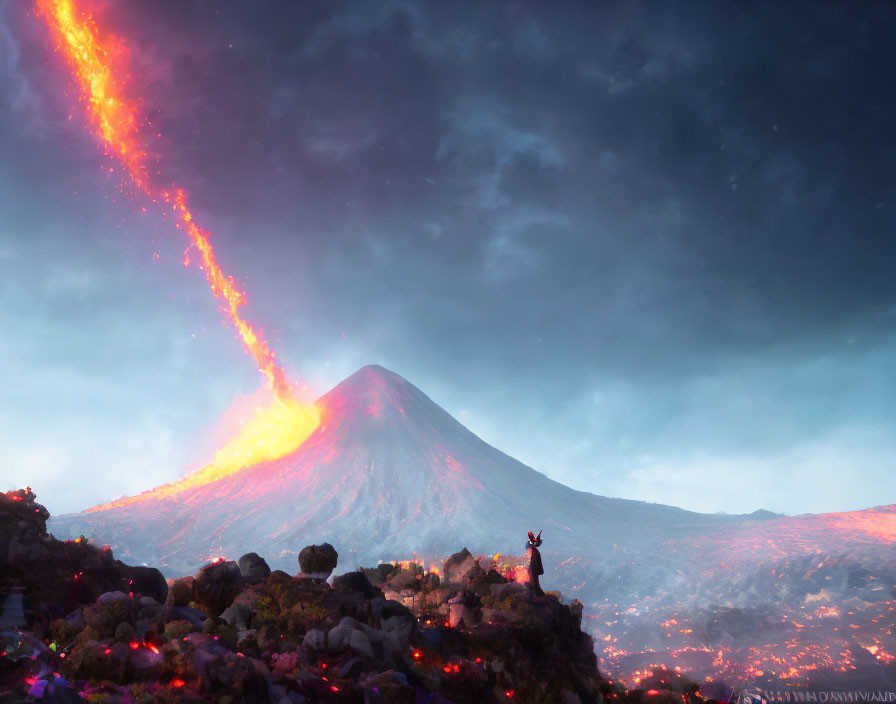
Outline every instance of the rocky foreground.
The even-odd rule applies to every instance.
[[[388,564],[331,577],[339,556],[331,545],[309,546],[299,554],[299,575],[270,570],[262,558],[251,552],[236,562],[221,559],[202,568],[197,575],[168,582],[155,568],[129,566],[115,560],[109,547],[99,548],[82,539],[60,542],[46,532],[47,512],[29,489],[0,494],[0,591],[3,607],[0,640],[0,703],[19,701],[70,702],[342,702],[599,702],[604,699],[695,704],[701,700],[696,685],[677,674],[661,672],[631,693],[599,677],[592,638],[581,631],[581,604],[565,605],[556,593],[534,598],[525,586],[483,566],[465,549],[446,560],[440,574],[412,563]]]

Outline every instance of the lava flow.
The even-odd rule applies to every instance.
[[[101,41],[93,17],[75,10],[73,0],[37,0],[39,14],[44,18],[56,37],[58,49],[67,57],[81,91],[80,101],[85,103],[95,132],[105,145],[107,153],[119,161],[133,184],[156,204],[173,210],[179,228],[189,237],[190,246],[200,253],[204,272],[213,294],[222,302],[222,308],[237,331],[242,343],[255,360],[274,395],[272,406],[257,413],[239,435],[219,450],[212,464],[180,480],[137,496],[98,506],[94,510],[127,504],[155,496],[166,496],[222,477],[259,462],[280,457],[296,449],[320,423],[318,409],[297,401],[283,369],[263,334],[240,316],[240,309],[246,302],[246,296],[232,277],[224,274],[218,263],[207,231],[198,225],[187,204],[186,192],[180,187],[157,188],[152,185],[148,167],[148,153],[141,135],[141,117],[138,103],[125,94],[121,77],[126,75],[126,48],[120,40],[110,36]]]

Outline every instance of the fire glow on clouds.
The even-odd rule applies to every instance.
[[[133,185],[159,207],[169,209],[174,213],[177,227],[188,236],[190,244],[183,262],[188,266],[190,249],[197,251],[209,285],[249,354],[254,358],[274,395],[269,406],[256,408],[252,419],[217,452],[212,463],[179,480],[139,495],[100,506],[95,509],[130,503],[154,496],[165,496],[217,479],[259,462],[278,458],[296,449],[320,423],[320,412],[313,406],[300,402],[262,331],[255,328],[240,315],[240,308],[246,304],[246,296],[231,276],[225,275],[218,264],[208,233],[197,224],[188,206],[186,193],[180,186],[158,187],[153,182],[160,174],[149,174],[149,157],[142,134],[151,125],[141,118],[138,103],[127,97],[123,87],[123,77],[127,75],[127,49],[117,37],[102,37],[91,15],[77,8],[72,0],[38,0],[38,10],[53,32],[59,50],[67,59],[80,89],[80,101],[86,106],[94,130],[110,156],[118,160]]]

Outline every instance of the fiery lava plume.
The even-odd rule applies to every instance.
[[[100,137],[108,154],[119,161],[135,186],[159,205],[171,207],[177,219],[177,225],[188,237],[192,247],[200,252],[204,272],[213,293],[222,303],[222,308],[237,331],[241,341],[267,379],[275,398],[272,406],[258,413],[239,435],[218,452],[212,464],[185,478],[153,491],[96,508],[106,508],[156,496],[165,496],[233,473],[246,466],[285,455],[297,448],[320,423],[318,411],[312,406],[302,404],[296,399],[283,369],[262,332],[241,317],[240,309],[246,302],[246,296],[232,277],[224,274],[218,263],[207,231],[198,225],[187,204],[186,192],[178,187],[161,189],[154,186],[149,175],[147,150],[141,135],[141,117],[138,103],[126,95],[123,89],[127,52],[123,42],[113,37],[101,40],[92,16],[76,11],[73,0],[36,0],[39,12],[54,33],[58,48],[67,58],[81,91],[80,101],[85,103],[96,134]]]

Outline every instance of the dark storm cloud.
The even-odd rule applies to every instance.
[[[778,467],[783,458],[839,451],[860,487],[855,503],[871,494],[894,444],[871,428],[896,417],[888,358],[896,346],[894,203],[894,9],[887,4],[779,3],[221,3],[173,1],[107,4],[101,23],[128,40],[146,114],[152,118],[162,177],[185,183],[213,231],[224,267],[246,278],[255,317],[276,335],[288,365],[326,387],[361,364],[379,361],[406,375],[501,448],[577,487],[612,494],[625,492],[629,476],[646,492],[662,456],[689,492],[706,467]],[[61,80],[28,18],[6,11],[19,43],[4,93],[43,116],[68,110],[53,91]],[[54,139],[70,144],[69,171],[96,147],[70,125]],[[875,464],[863,477],[847,439],[875,437]],[[748,500],[771,506],[773,489],[763,484]],[[797,504],[808,508],[831,506],[815,495]]]

